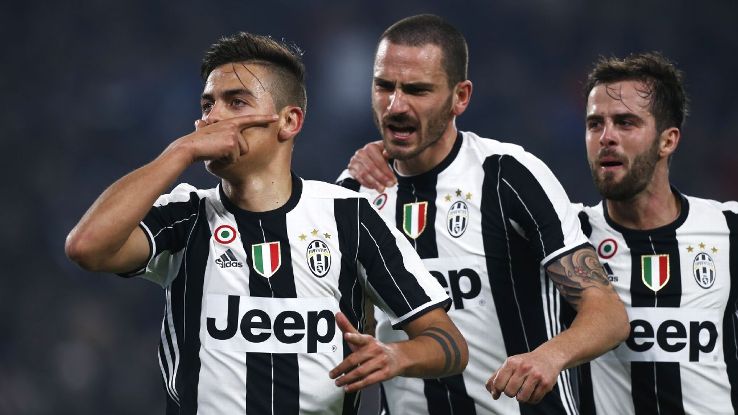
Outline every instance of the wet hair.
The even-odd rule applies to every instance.
[[[302,52],[298,46],[275,40],[270,37],[243,32],[234,35],[221,38],[206,51],[201,64],[201,76],[204,82],[213,70],[222,65],[232,63],[252,63],[267,66],[273,78],[270,89],[277,111],[288,105],[298,106],[306,111],[305,69],[302,60]]]
[[[586,98],[594,87],[600,84],[607,84],[631,80],[641,82],[648,88],[641,93],[650,100],[650,111],[655,118],[657,131],[661,133],[668,128],[675,127],[681,129],[688,114],[688,101],[683,82],[683,73],[670,61],[659,52],[648,52],[644,53],[632,54],[623,59],[612,57],[600,57],[588,76],[584,91]]]
[[[450,87],[467,79],[468,63],[468,50],[467,43],[463,35],[453,26],[436,15],[422,14],[405,18],[393,24],[381,35],[379,41],[386,40],[394,44],[417,47],[429,44],[437,45],[442,50],[442,65],[446,73]]]

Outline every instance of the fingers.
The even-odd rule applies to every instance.
[[[241,131],[247,128],[257,126],[265,126],[278,120],[280,116],[277,114],[271,114],[267,115],[247,115],[235,117],[226,120],[236,125]]]
[[[486,389],[492,394],[493,399],[498,400],[503,393],[509,397],[515,397],[519,402],[532,403],[538,403],[554,386],[558,373],[552,374],[552,376],[546,376],[541,368],[533,365],[518,356],[513,356],[508,358],[502,366],[490,378],[485,385]]]
[[[348,169],[351,174],[361,185],[382,192],[387,187],[391,187],[396,183],[396,179],[392,170],[387,163],[387,156],[381,141],[376,141],[367,144],[363,147],[355,152],[349,162]]]
[[[336,323],[341,331],[344,333],[354,333],[359,334],[358,330],[354,327],[348,319],[343,313],[339,311],[335,314],[336,319]]]
[[[205,126],[209,124],[205,121],[201,119],[198,119],[194,121],[195,130],[198,131]]]

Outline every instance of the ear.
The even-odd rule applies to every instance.
[[[456,84],[454,88],[453,95],[452,114],[455,116],[459,116],[465,111],[469,104],[472,93],[473,86],[471,80],[466,80]]]
[[[301,130],[304,120],[304,112],[300,107],[292,106],[285,106],[280,112],[278,138],[280,142],[289,140],[295,137]]]
[[[675,127],[665,129],[660,135],[660,144],[659,153],[661,157],[667,158],[675,152],[677,147],[679,143],[681,133],[679,129]]]

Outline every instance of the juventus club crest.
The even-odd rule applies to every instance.
[[[657,292],[667,284],[670,278],[669,258],[669,254],[663,254],[661,255],[642,255],[641,260],[642,280],[645,286],[656,292]]]
[[[700,287],[707,289],[711,287],[715,282],[716,270],[714,262],[711,256],[704,252],[700,252],[695,257],[693,263],[693,272],[695,280]]]
[[[280,241],[275,242],[270,242],[252,245],[252,257],[253,267],[256,272],[266,278],[269,278],[274,275],[281,265],[281,258]]]
[[[425,202],[408,203],[404,205],[403,212],[403,230],[406,235],[413,239],[417,239],[424,230],[426,226],[427,212],[427,208],[428,202],[424,201]]]
[[[447,228],[450,235],[455,238],[460,237],[465,232],[468,223],[469,209],[467,205],[464,201],[458,200],[451,205],[447,215]]]
[[[321,278],[325,276],[330,269],[331,263],[331,255],[330,250],[327,244],[320,240],[314,240],[307,246],[306,256],[308,265],[312,273],[317,277]]]

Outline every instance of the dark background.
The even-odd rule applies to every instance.
[[[155,157],[170,141],[190,132],[199,112],[199,61],[205,49],[220,36],[244,30],[294,41],[304,49],[308,75],[308,110],[305,128],[297,141],[294,168],[302,177],[333,181],[357,147],[378,136],[371,120],[369,91],[375,38],[390,24],[402,17],[423,12],[440,14],[463,31],[471,47],[470,77],[474,83],[473,103],[456,125],[484,136],[519,143],[549,164],[574,200],[591,203],[597,200],[585,161],[582,82],[596,56],[660,49],[684,70],[693,108],[670,172],[673,182],[685,193],[719,200],[738,199],[736,179],[738,112],[738,1],[639,1],[595,2],[580,0],[406,2],[384,0],[352,4],[335,1],[208,2],[68,1],[56,3],[4,2],[0,13],[0,37],[3,42],[0,81],[4,110],[0,112],[0,135],[3,148],[2,183],[0,322],[0,414],[108,414],[163,413],[164,396],[156,354],[164,302],[161,289],[151,283],[83,272],[64,258],[64,237],[90,204],[114,180]],[[217,182],[198,165],[191,168],[183,179],[199,187],[210,187]]]

